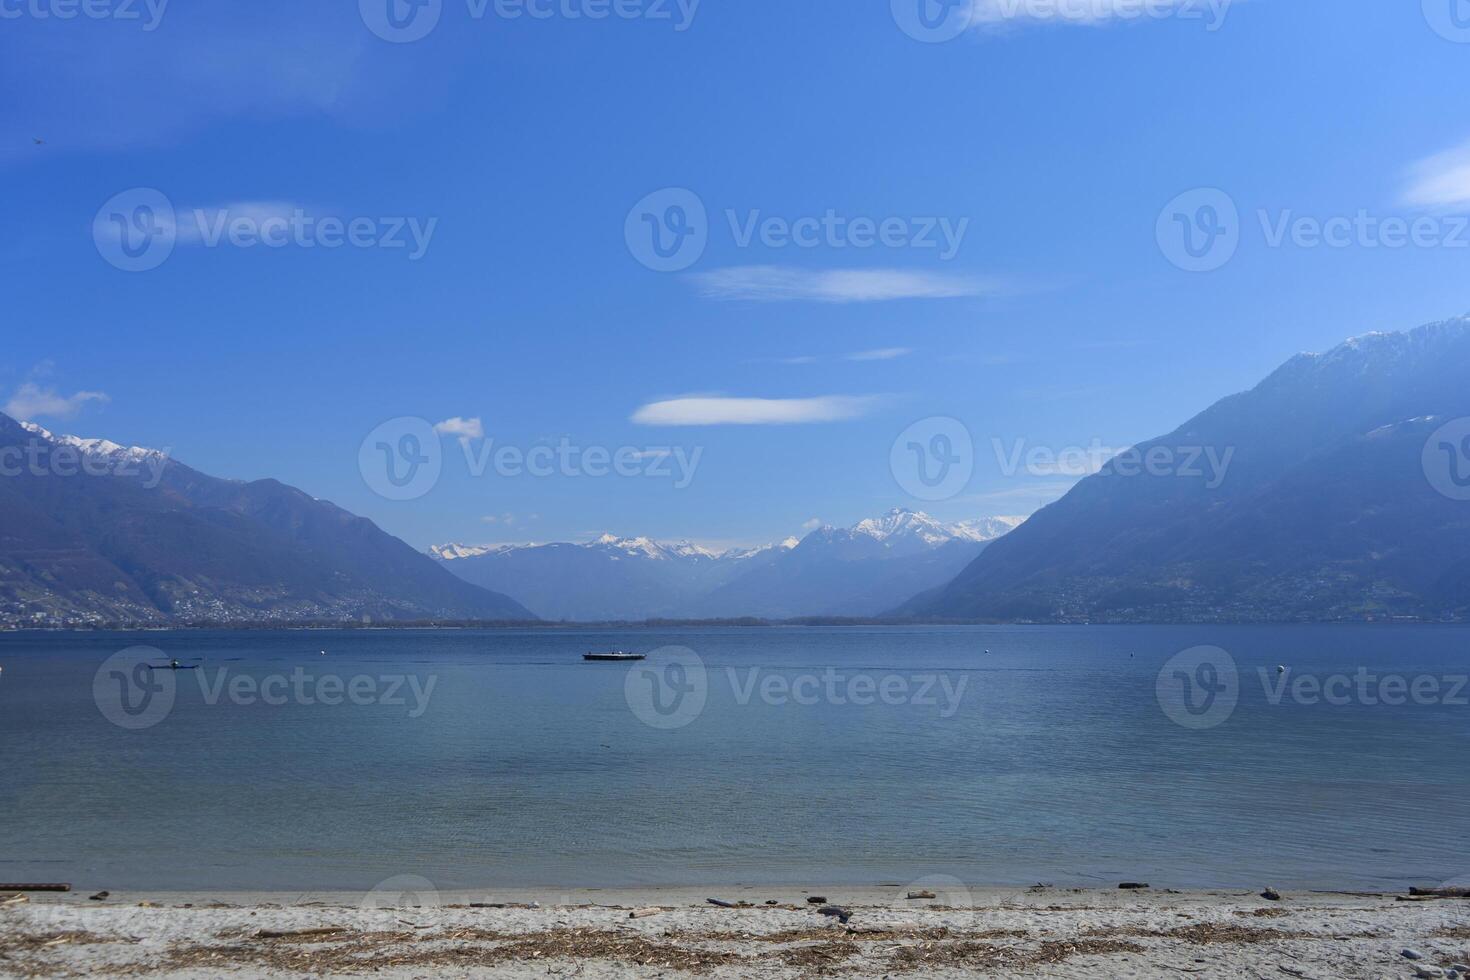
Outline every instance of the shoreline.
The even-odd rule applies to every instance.
[[[1180,974],[1325,977],[1440,976],[1470,962],[1470,899],[1403,900],[1392,894],[1282,892],[1276,901],[1246,890],[987,888],[970,890],[937,877],[897,887],[812,886],[667,887],[414,892],[418,880],[404,876],[370,892],[116,892],[97,902],[82,892],[0,897],[0,973],[40,977],[87,973],[174,978],[374,975],[392,980],[425,976],[539,978],[565,972],[593,980],[643,976],[741,978],[955,976],[1176,977]],[[717,908],[708,898],[749,905]],[[908,891],[934,895],[910,900]]]
[[[400,896],[409,895],[424,908],[538,907],[547,908],[629,908],[657,905],[665,907],[718,909],[709,899],[718,899],[750,909],[806,905],[813,896],[828,899],[830,904],[875,908],[998,908],[1034,906],[1041,898],[1084,898],[1092,904],[1114,905],[1189,902],[1251,904],[1284,908],[1249,887],[1206,887],[1182,889],[1145,883],[1140,887],[1092,887],[1051,884],[972,886],[951,880],[921,879],[909,884],[769,884],[635,884],[631,886],[530,886],[435,889],[424,879],[406,874],[369,889],[97,889],[76,886],[69,892],[24,892],[31,907],[117,908],[141,902],[158,907],[225,905],[234,908],[294,907],[363,908],[376,902],[386,908],[400,907]],[[1411,898],[1409,890],[1281,889],[1283,899],[1322,904],[1365,901],[1404,902]],[[910,892],[933,892],[934,899],[907,899]],[[104,892],[108,897],[97,903],[90,897]],[[1463,901],[1470,919],[1470,898]],[[16,894],[0,889],[0,898]],[[1427,902],[1434,896],[1416,896]]]
[[[140,902],[176,906],[224,903],[234,906],[300,906],[314,904],[353,908],[377,896],[392,896],[406,891],[430,896],[430,903],[446,907],[490,904],[612,908],[653,904],[704,907],[712,899],[759,906],[765,903],[802,904],[813,895],[865,906],[904,905],[910,892],[931,891],[938,897],[932,902],[952,901],[950,907],[1004,906],[1008,903],[1026,904],[1039,896],[1085,896],[1094,901],[1129,898],[1162,902],[1177,899],[1193,901],[1250,901],[1261,898],[1262,888],[1239,886],[1181,887],[1144,882],[1138,887],[1041,883],[1033,885],[969,885],[948,876],[931,876],[906,883],[748,884],[529,885],[438,888],[422,876],[407,874],[390,878],[373,888],[116,888],[72,883],[69,891],[35,890],[24,892],[31,904],[82,905],[104,891],[108,897],[101,907]],[[1397,889],[1317,888],[1279,888],[1279,892],[1302,900],[1369,899],[1397,901],[1434,896],[1410,896],[1410,888],[1433,888],[1434,882]],[[0,899],[18,894],[0,887]]]
[[[513,621],[373,623],[247,623],[241,622],[207,623],[26,626],[0,624],[0,634],[199,632],[420,632],[547,631],[671,630],[889,628],[893,629],[980,628],[1044,628],[1167,627],[1190,628],[1219,627],[1257,627],[1268,628],[1343,626],[1366,627],[1470,627],[1470,619],[1249,619],[1192,619],[1091,621],[845,619],[813,618],[793,620]]]

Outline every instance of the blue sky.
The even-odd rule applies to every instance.
[[[800,532],[805,522],[845,524],[895,506],[917,507],[945,519],[1028,513],[1066,489],[1074,466],[1003,472],[993,442],[1058,451],[1123,446],[1168,430],[1299,352],[1374,329],[1400,329],[1470,311],[1470,3],[1341,4],[1311,0],[1159,1],[1142,17],[1131,0],[977,0],[948,10],[928,0],[801,4],[620,0],[624,16],[587,17],[599,0],[541,0],[544,17],[509,16],[518,6],[439,0],[438,21],[421,40],[395,43],[379,37],[385,3],[303,5],[264,1],[150,6],[95,0],[104,17],[60,17],[68,0],[7,0],[0,29],[0,153],[10,204],[0,251],[7,298],[0,403],[57,430],[164,448],[204,472],[249,480],[270,475],[371,518],[413,544],[578,539],[600,532],[756,543]],[[471,460],[489,442],[527,452],[538,445],[623,448],[647,465],[666,450],[699,451],[686,487],[665,476],[472,475]],[[361,468],[381,423],[401,416],[448,424],[434,438],[440,473],[413,499],[391,500]],[[910,425],[934,417],[959,419],[973,446],[963,484],[922,500],[895,470],[893,443]],[[111,214],[133,216],[139,188],[150,189],[173,207],[172,252],[145,272],[117,267]],[[704,211],[696,248],[664,261],[637,234]],[[1220,194],[1239,214],[1200,260],[1168,234],[1208,235]],[[327,246],[325,219],[358,220],[361,245]],[[907,34],[920,1],[950,41]],[[1419,222],[1416,242],[1385,245],[1383,222]],[[1338,220],[1339,245],[1312,237],[1312,222]],[[245,245],[250,231],[273,228],[280,246]]]

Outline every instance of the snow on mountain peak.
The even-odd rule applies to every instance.
[[[471,558],[517,547],[513,545],[486,545],[470,546],[454,543],[438,545],[433,545],[428,548],[428,553],[432,556],[447,561]]]
[[[118,462],[141,462],[153,458],[166,458],[168,454],[163,451],[137,446],[124,446],[105,439],[85,439],[70,435],[57,435],[34,422],[19,422],[20,426],[29,433],[54,445],[71,447],[89,456],[103,457]]]
[[[921,512],[896,507],[881,517],[863,520],[845,532],[851,536],[863,535],[884,543],[917,542],[924,547],[937,547],[954,540],[985,542],[1001,536],[1018,526],[1024,519],[1019,517],[984,518],[945,524]],[[661,542],[645,536],[628,538],[606,533],[576,547],[605,550],[618,560],[625,557],[661,561],[740,561],[769,553],[792,551],[803,541],[793,535],[770,545],[715,551],[687,540]],[[429,547],[428,553],[444,561],[451,561],[539,546],[510,544],[484,545],[442,544]],[[830,536],[842,533],[830,526],[811,533]]]
[[[671,554],[681,557],[692,558],[717,558],[719,554],[687,540],[682,540],[665,546]]]
[[[895,507],[880,518],[870,518],[859,522],[848,530],[852,535],[864,535],[881,542],[890,543],[908,540],[915,540],[933,548],[953,540],[962,540],[981,543],[993,540],[1013,530],[1024,522],[1025,518],[1008,516],[971,519],[953,523],[942,522],[925,513]]]
[[[1017,528],[1028,519],[1023,516],[998,516],[961,521],[949,526],[960,536],[976,542],[989,541],[1002,536]]]
[[[650,538],[643,536],[632,538],[623,538],[610,534],[602,534],[591,545],[621,552],[626,555],[654,559],[666,559],[670,557],[670,552]]]

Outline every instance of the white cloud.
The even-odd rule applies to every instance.
[[[1070,447],[1059,452],[1048,451],[1026,459],[1024,466],[1025,472],[1032,476],[1043,477],[1057,476],[1070,477],[1085,477],[1100,472],[1104,465],[1129,447],[1107,447],[1096,444],[1088,447]]]
[[[469,418],[454,417],[435,424],[434,429],[436,433],[458,437],[462,441],[467,441],[471,439],[484,439],[484,432],[482,422],[479,417]]]
[[[905,347],[889,347],[831,355],[803,355],[772,359],[774,363],[789,366],[800,366],[817,364],[832,360],[841,360],[855,362],[883,361],[899,358],[913,353],[913,349]]]
[[[721,300],[804,301],[835,303],[872,302],[905,299],[933,299],[977,296],[998,291],[996,285],[982,280],[930,273],[888,269],[814,271],[775,266],[742,266],[694,274],[693,278],[705,297]]]
[[[970,7],[970,26],[983,29],[1022,23],[1098,26],[1117,21],[1156,20],[1171,17],[1204,22],[1209,30],[1216,30],[1222,25],[1230,7],[1235,0],[972,0]]]
[[[735,398],[715,396],[677,398],[643,405],[630,418],[637,424],[660,426],[730,425],[778,425],[835,422],[861,417],[874,408],[880,400],[873,396],[833,396],[798,399]]]
[[[912,353],[912,349],[903,347],[892,347],[856,352],[845,355],[844,359],[851,361],[878,361],[896,359]]]
[[[198,207],[173,202],[169,211],[155,212],[153,219],[160,231],[171,232],[178,246],[217,245],[234,241],[262,241],[268,243],[288,243],[297,236],[294,223],[297,212],[302,212],[303,218],[315,222],[326,215],[311,212],[302,204],[283,201],[241,201]],[[121,238],[122,228],[109,222],[101,227],[100,232],[115,240]],[[303,221],[301,235],[308,235],[314,226]]]
[[[105,403],[111,399],[103,392],[80,391],[68,396],[61,395],[53,388],[43,388],[34,383],[28,382],[21,385],[11,396],[4,406],[3,412],[15,419],[27,421],[42,417],[65,419],[73,417],[89,402]]]
[[[268,232],[273,240],[284,240],[295,212],[306,210],[302,204],[280,201],[241,201],[199,208],[176,207],[175,219],[178,245],[191,245],[230,240],[231,228],[243,220],[250,231],[246,234],[261,238]],[[277,231],[274,226],[265,226],[268,221],[285,222]]]
[[[814,530],[822,526],[822,522],[820,518],[815,517],[806,521],[801,524],[802,529],[809,531]]]
[[[988,503],[998,501],[1010,501],[1019,500],[1047,502],[1062,497],[1076,485],[1072,482],[1062,483],[1036,484],[1032,486],[1010,488],[969,495],[955,499],[960,503]]]
[[[1409,206],[1437,210],[1462,210],[1470,207],[1470,142],[1427,158],[1413,165],[1408,172],[1408,184],[1402,194],[1402,201]]]

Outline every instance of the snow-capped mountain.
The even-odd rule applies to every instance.
[[[1019,518],[990,518],[948,525],[919,512],[897,509],[847,528],[821,527],[799,540],[794,537],[762,547],[715,551],[688,541],[669,542],[605,534],[588,542],[517,545],[438,544],[429,553],[466,581],[510,595],[549,618],[582,621],[657,618],[830,615],[871,615],[949,580],[990,541],[1021,523]]]
[[[35,437],[55,446],[69,447],[86,456],[105,459],[115,464],[141,464],[151,461],[167,461],[168,451],[135,446],[125,446],[102,438],[80,438],[73,435],[57,435],[32,421],[17,422],[18,426]]]
[[[452,543],[432,546],[428,549],[429,556],[446,561],[478,557],[487,554],[516,547],[516,545],[492,545],[470,546]]]
[[[12,461],[0,483],[0,625],[167,624],[184,622],[271,623],[306,621],[456,619],[535,619],[533,613],[504,597],[474,587],[368,521],[269,478],[248,482],[215,478],[171,459],[166,452],[52,433],[37,425],[0,414],[0,457]]]
[[[1020,516],[1000,516],[967,520],[948,526],[958,535],[977,542],[987,542],[1003,536],[1021,525],[1027,518]]]
[[[929,547],[937,547],[956,540],[984,543],[1004,535],[1024,521],[1023,517],[998,517],[975,519],[949,524],[943,523],[921,512],[896,508],[879,518],[865,519],[846,531],[851,535],[869,537],[893,547],[912,542]]]
[[[912,596],[947,583],[1000,536],[1020,524],[1021,518],[1001,518],[946,524],[923,513],[898,508],[878,518],[865,519],[848,528],[822,527],[810,533],[799,545],[750,574],[739,577],[711,592],[695,609],[698,616],[756,616],[766,618],[791,618],[807,616],[876,616],[894,607],[894,596]]]
[[[427,551],[431,556],[446,561],[476,558],[488,555],[550,547],[574,546],[603,553],[614,559],[625,558],[675,562],[686,561],[737,561],[755,557],[772,549],[791,549],[800,542],[794,536],[776,544],[746,549],[712,550],[686,540],[674,542],[659,542],[647,537],[625,538],[610,534],[604,534],[582,545],[529,543],[523,544],[470,545],[455,543],[431,546]]]

